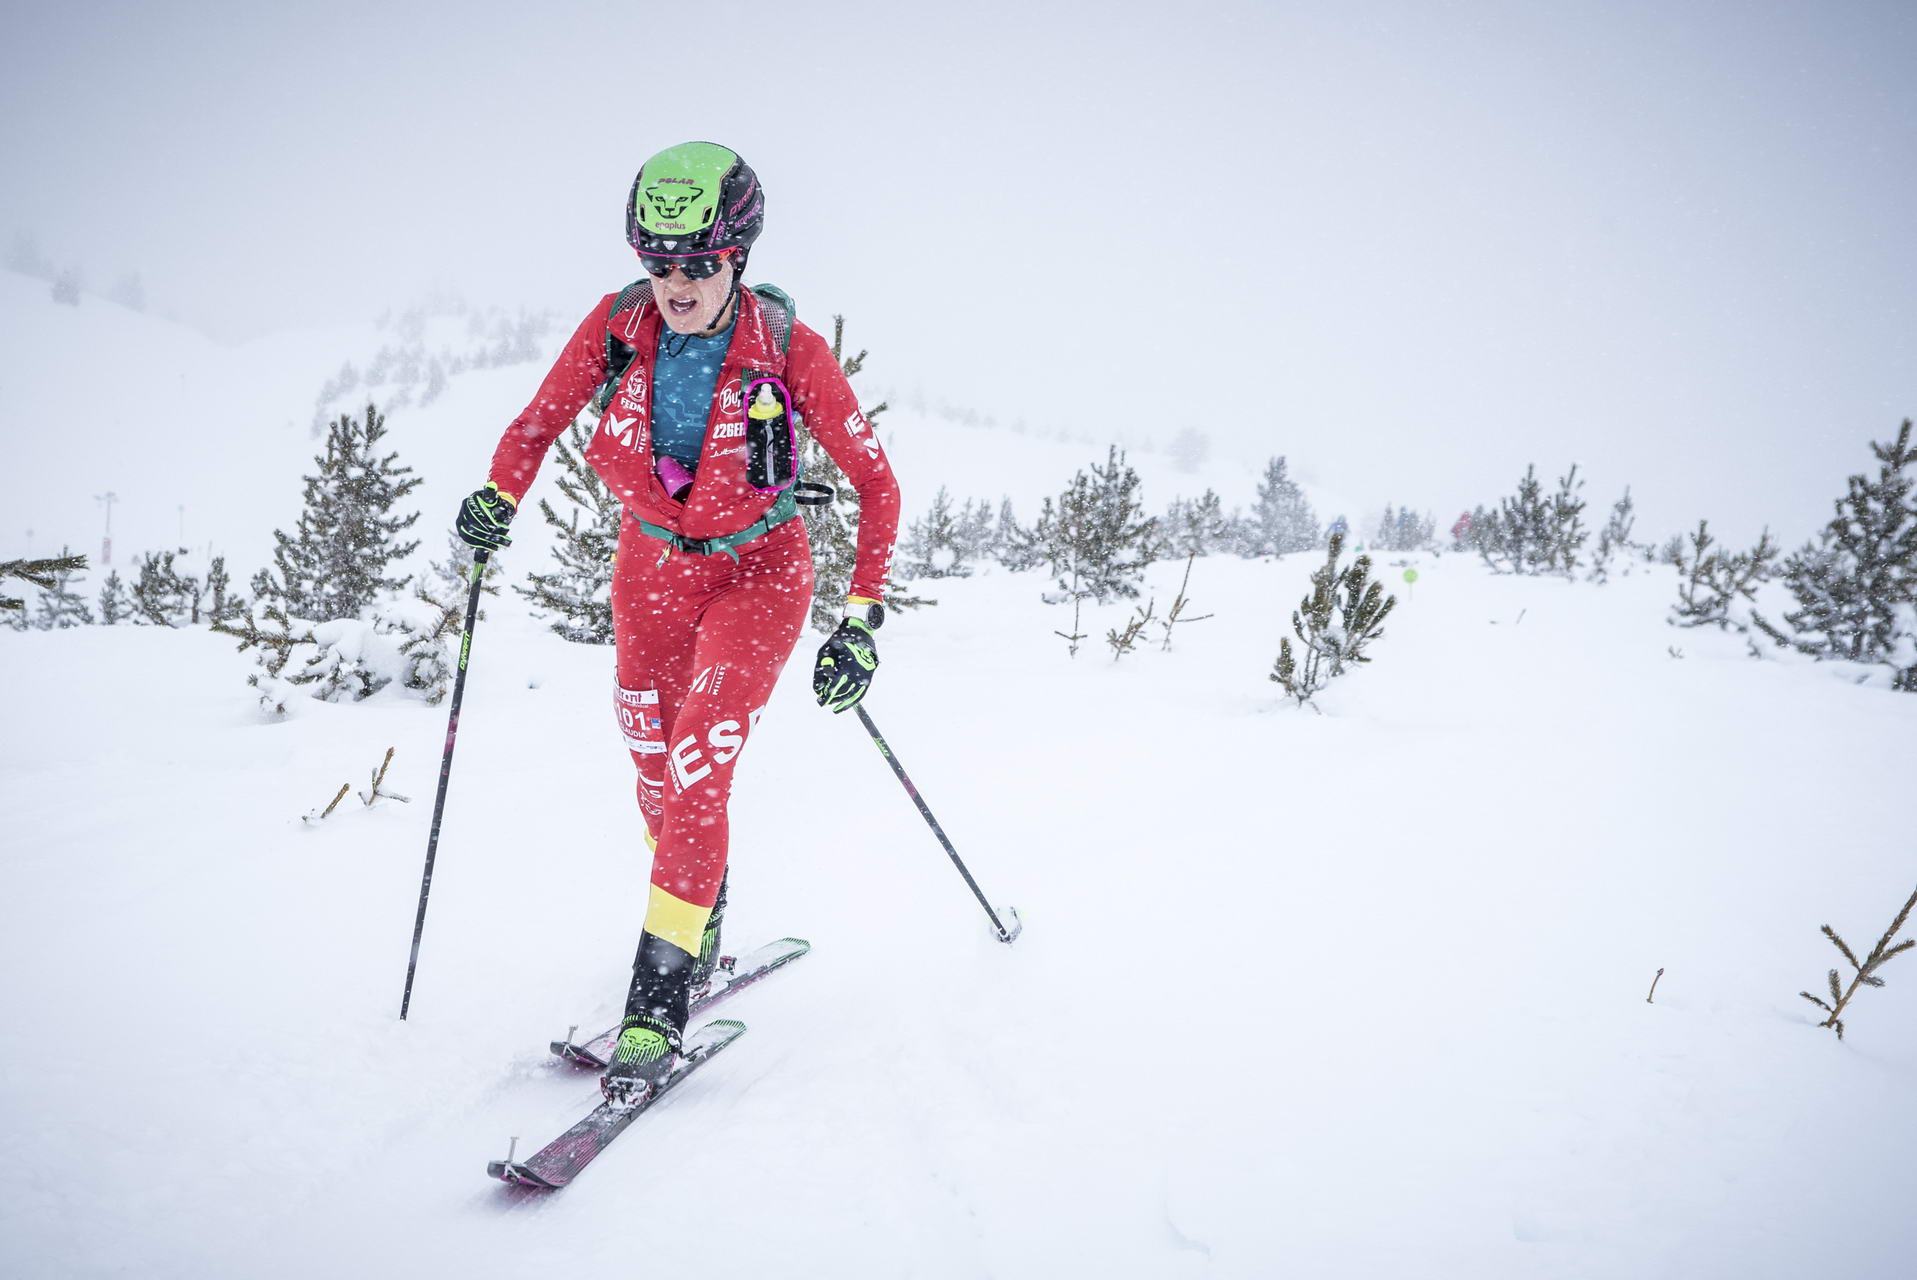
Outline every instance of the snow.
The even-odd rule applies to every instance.
[[[889,621],[869,710],[989,896],[1020,909],[1025,935],[1004,947],[855,719],[811,706],[807,637],[746,749],[735,795],[731,950],[794,933],[813,954],[723,1007],[752,1029],[558,1195],[538,1196],[488,1182],[484,1162],[554,1136],[596,1097],[594,1081],[548,1059],[547,1040],[614,1019],[643,914],[647,857],[612,703],[611,651],[565,644],[502,594],[477,632],[411,1018],[396,1016],[447,715],[392,688],[361,704],[302,703],[285,723],[262,722],[232,642],[197,629],[0,633],[0,1125],[18,1174],[0,1205],[0,1273],[25,1276],[529,1275],[552,1265],[681,1275],[1698,1277],[1904,1276],[1917,1239],[1904,1171],[1917,1102],[1917,960],[1856,999],[1840,1044],[1797,996],[1839,961],[1818,925],[1868,948],[1913,886],[1908,796],[1917,701],[1851,682],[1856,668],[1746,657],[1739,637],[1667,627],[1673,572],[1641,567],[1602,586],[1493,576],[1463,555],[1382,556],[1379,570],[1401,598],[1365,666],[1300,710],[1265,678],[1317,555],[1199,561],[1189,588],[1198,622],[1116,664],[1096,640],[1070,660],[1036,574],[923,584],[940,604]],[[539,371],[524,366],[461,376],[430,411],[392,418],[393,446],[426,477],[421,509],[448,516]],[[210,467],[242,517],[291,522],[310,390],[282,371],[299,446],[245,457],[154,452],[145,465],[161,489]],[[915,513],[989,441],[1016,459],[1027,440],[898,416],[894,451]],[[347,781],[360,791],[390,745],[389,800],[303,823]],[[501,557],[515,579],[544,565],[536,530]],[[66,456],[57,484],[88,495],[102,483]],[[1185,566],[1158,564],[1148,588],[1167,603]],[[1087,613],[1095,637],[1131,613],[1117,604]],[[132,418],[100,422],[103,445],[143,428]],[[263,497],[240,470],[273,463]],[[1148,473],[1154,507],[1179,487]]]

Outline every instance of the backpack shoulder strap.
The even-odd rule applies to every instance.
[[[596,413],[603,414],[616,388],[635,355],[635,348],[618,337],[613,328],[613,320],[622,313],[639,308],[651,302],[653,297],[650,279],[643,277],[625,287],[615,298],[608,309],[605,342],[607,377],[594,394],[591,404]]]
[[[796,317],[796,305],[788,294],[776,286],[768,284],[756,284],[750,289],[760,301],[768,324],[776,339],[781,355],[789,354],[791,344],[792,326]]]

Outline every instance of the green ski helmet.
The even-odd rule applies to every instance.
[[[667,149],[646,160],[635,180],[627,206],[627,236],[636,252],[652,257],[690,258],[736,248],[743,254],[750,249],[763,228],[764,196],[755,173],[736,152],[712,142],[687,142]]]

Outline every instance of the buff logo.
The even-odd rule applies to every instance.
[[[721,412],[728,415],[736,415],[740,413],[743,405],[743,391],[736,385],[728,385],[720,392],[720,404]]]
[[[660,217],[675,220],[682,216],[687,205],[704,193],[703,189],[697,186],[683,187],[673,180],[668,179],[659,184],[647,188],[645,192],[646,199]]]

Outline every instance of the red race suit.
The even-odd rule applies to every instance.
[[[747,481],[743,376],[748,370],[782,379],[799,419],[847,476],[859,499],[858,545],[850,596],[881,601],[898,526],[899,492],[889,464],[830,347],[817,332],[793,320],[789,350],[782,353],[759,298],[741,288],[733,337],[719,376],[694,481],[683,502],[674,499],[655,470],[650,427],[651,392],[662,318],[650,299],[613,314],[617,295],[607,295],[582,321],[532,400],[505,432],[493,457],[489,478],[516,501],[524,498],[551,443],[569,426],[608,376],[607,337],[613,335],[635,350],[586,451],[586,459],[625,507],[612,581],[619,721],[637,769],[639,799],[654,857],[646,930],[696,955],[723,877],[728,849],[727,807],[734,767],[808,618],[814,582],[804,521],[794,517],[727,553],[698,554],[641,531],[640,520],[695,541],[739,534],[769,511],[779,494],[757,490]]]

